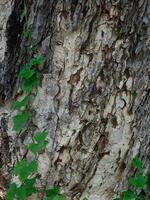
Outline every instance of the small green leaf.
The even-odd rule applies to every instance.
[[[13,174],[16,175],[20,174],[20,172],[21,172],[25,169],[26,169],[28,164],[27,163],[25,160],[22,160],[17,162],[15,167],[13,171]]]
[[[29,30],[24,31],[22,34],[22,38],[23,36],[26,40],[27,39],[31,37],[31,31]]]
[[[132,166],[140,170],[144,168],[142,161],[137,157],[135,157],[132,162]]]
[[[19,200],[23,200],[30,196],[37,191],[36,190],[36,189],[34,185],[35,185],[35,180],[36,182],[35,178],[31,178],[33,179],[26,179],[23,184],[19,187],[17,192],[17,196]]]
[[[48,134],[48,132],[38,132],[34,137],[35,141],[39,143],[40,143],[45,140]]]
[[[35,53],[38,51],[37,47],[31,47],[32,52]]]
[[[21,71],[19,75],[23,78],[25,79],[29,79],[31,77],[36,73],[34,69],[31,69],[32,65],[31,67],[31,64],[28,64],[24,65],[24,66]]]
[[[5,200],[14,200],[15,198],[15,197],[17,190],[17,185],[14,183],[12,183],[9,188],[5,196]]]
[[[39,55],[37,56],[31,60],[31,64],[34,65],[38,65],[43,64],[45,59],[44,58],[42,55]]]
[[[20,132],[24,127],[29,118],[29,113],[27,112],[22,112],[22,113],[17,115],[13,117],[13,125],[14,123],[13,130],[15,130],[16,132]]]
[[[23,107],[26,107],[27,106],[29,101],[29,97],[27,96],[22,100],[18,100],[13,102],[11,106],[13,110],[14,109],[19,109]]]
[[[147,182],[149,186],[150,184],[150,171],[147,175]]]
[[[38,165],[36,160],[34,160],[30,163],[28,164],[26,161],[22,160],[18,162],[17,163],[13,171],[13,174],[20,177],[18,178],[23,182],[26,180],[31,173],[36,173],[38,168]]]
[[[136,200],[144,200],[146,199],[142,196],[138,196]],[[150,199],[149,198],[149,200],[150,200]]]
[[[25,200],[26,198],[26,187],[23,185],[22,185],[18,188],[17,193],[16,195],[19,200]]]
[[[85,197],[84,199],[83,197],[83,200],[87,200],[89,199]]]
[[[27,197],[33,195],[31,194],[36,193],[36,189],[34,185],[35,185],[36,181],[36,179],[34,178],[30,179],[27,179],[26,183],[25,181],[26,189],[26,193]]]
[[[54,195],[56,196],[47,197],[46,200],[67,200],[66,196],[64,195]]]
[[[47,137],[48,133],[49,132],[39,132],[33,137],[36,142],[37,143],[33,143],[29,144],[28,149],[34,154],[38,153],[40,151],[45,149],[48,143],[48,141],[44,139]]]
[[[54,187],[47,190],[46,189],[46,193],[47,197],[49,197],[53,195],[56,195],[60,193],[60,187],[56,186],[55,186]]]
[[[13,171],[13,174],[20,177],[18,178],[22,181],[23,181],[27,178],[29,174],[28,167],[28,163],[26,161],[22,160],[20,161],[18,161]]]
[[[32,65],[30,63],[26,63],[26,65],[25,63],[21,69],[20,73],[19,74],[20,77],[27,79],[31,77],[30,74],[31,69]]]
[[[38,164],[36,160],[34,160],[29,164],[28,169],[30,173],[34,173],[37,172],[38,168]]]
[[[133,178],[129,179],[130,184],[131,184],[136,188],[143,188],[144,189],[147,183],[147,181],[146,177],[140,174],[139,175]]]
[[[46,200],[67,200],[66,196],[64,194],[60,194],[60,188],[56,186],[54,186],[54,187],[48,190],[46,190],[46,194],[47,198]]]
[[[24,79],[22,87],[23,91],[27,92],[31,92],[33,88],[37,88],[38,84],[39,84],[39,80],[37,74],[33,74],[29,79]]]
[[[48,141],[43,141],[40,143],[33,143],[29,144],[28,149],[34,154],[38,153],[40,151],[45,149],[48,143]]]
[[[49,200],[51,199],[52,200],[67,200],[66,196],[64,194],[61,194],[57,195],[52,198],[50,196]]]
[[[132,191],[130,190],[126,190],[128,191],[123,192],[122,197],[123,195],[123,200],[136,200],[137,199],[137,195]]]
[[[31,143],[30,145],[29,143],[28,149],[34,154],[38,153],[39,149],[40,149],[38,144]]]
[[[23,71],[21,75],[22,77],[23,78],[28,79],[34,75],[36,73],[35,70],[31,69],[33,70],[24,70],[24,73]]]

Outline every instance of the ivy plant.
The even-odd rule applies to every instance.
[[[7,191],[5,198],[7,200],[24,200],[26,199],[34,193],[38,192],[38,189],[36,187],[36,179],[38,172],[38,163],[36,159],[39,152],[45,150],[46,147],[48,143],[47,137],[48,133],[48,132],[43,131],[45,132],[39,132],[34,135],[32,139],[33,142],[28,145],[27,144],[27,149],[36,157],[30,162],[29,162],[25,160],[21,160],[17,162],[13,170],[12,175],[18,177],[20,183],[18,186],[15,182],[11,184],[10,185]],[[37,55],[33,58],[27,63],[22,67],[19,75],[22,80],[22,87],[23,93],[22,97],[17,100],[12,102],[11,107],[12,109],[17,111],[17,115],[13,116],[12,122],[13,120],[13,131],[14,131],[18,134],[22,133],[21,132],[26,126],[30,119],[30,111],[29,106],[31,95],[32,90],[37,89],[39,81],[38,73],[37,70],[37,66],[43,64],[44,62],[44,57],[41,55]],[[45,192],[45,196],[46,200],[67,200],[65,195],[61,193],[59,187],[52,187],[54,188],[47,189]]]
[[[45,149],[48,143],[47,139],[46,141],[45,139],[48,134],[48,132],[40,132],[38,133],[33,137],[34,143],[29,144],[28,149],[34,154],[38,153],[40,151]]]
[[[136,170],[134,177],[130,177],[128,181],[129,181],[130,187],[131,188],[127,190],[122,193],[119,198],[115,198],[114,200],[150,200],[150,197],[144,196],[143,197],[140,191],[144,191],[146,195],[146,193],[148,188],[149,183],[148,176],[147,177],[144,173],[144,166],[141,160],[137,157],[135,157],[132,162],[131,166]]]
[[[25,160],[19,160],[14,167],[12,171],[12,175],[17,177],[20,183],[18,184],[14,182],[10,184],[5,196],[5,200],[24,200],[33,195],[33,193],[37,193],[39,192],[36,186],[36,181],[38,173],[38,166],[37,157],[39,152],[45,150],[48,143],[47,137],[49,132],[39,132],[34,135],[32,139],[32,143],[28,144],[27,147],[28,152],[33,154],[34,158],[29,162]],[[22,130],[26,127],[27,123],[29,126],[30,116],[30,105],[29,107],[32,91],[36,91],[39,84],[38,66],[44,64],[45,59],[43,55],[38,54],[38,50],[36,46],[30,48],[34,55],[29,61],[22,66],[20,71],[19,76],[22,81],[22,97],[11,103],[11,108],[18,113],[12,118],[13,124],[13,129],[17,134],[21,134]],[[67,200],[66,195],[62,194],[59,187],[55,186],[55,187],[45,190],[45,200]],[[25,18],[25,24],[23,33],[23,37],[27,39],[31,36],[31,32],[28,25],[28,15],[27,4],[26,0],[23,0],[24,10],[23,14]]]
[[[17,133],[21,131],[25,126],[29,118],[29,112],[23,112],[20,114],[18,114],[13,117],[13,122],[14,126],[13,124],[13,131],[14,129]]]
[[[65,195],[63,194],[61,194],[60,189],[60,188],[56,186],[50,189],[46,190],[46,200],[67,200]]]

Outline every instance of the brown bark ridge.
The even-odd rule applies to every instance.
[[[134,156],[138,155],[142,160],[147,170],[149,170],[150,140],[149,127],[150,93],[150,64],[149,60],[150,28],[150,0],[108,0],[104,1],[98,0],[26,0],[28,15],[28,23],[32,34],[29,40],[21,37],[25,25],[24,6],[22,1],[1,0],[0,5],[0,42],[0,94],[2,105],[0,112],[0,129],[1,179],[5,178],[6,186],[11,177],[10,170],[18,159],[26,158],[30,159],[32,155],[26,153],[25,145],[30,141],[29,131],[27,127],[17,139],[11,128],[11,118],[13,114],[8,103],[19,90],[18,73],[21,65],[33,56],[30,45],[37,46],[39,52],[46,56],[46,62],[40,71],[41,77],[41,83],[32,106],[32,125],[36,131],[48,130],[49,134],[49,144],[47,150],[38,156],[41,177],[39,183],[43,186],[57,184],[62,187],[70,199],[82,199],[85,195],[91,200],[110,200],[128,186],[127,177],[134,172],[130,169],[130,163]],[[5,189],[4,181],[0,181],[0,191]]]

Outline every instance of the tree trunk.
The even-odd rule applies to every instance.
[[[16,94],[20,93],[20,82],[18,75],[21,65],[30,59],[33,55],[31,47],[37,47],[39,53],[43,54],[46,59],[44,65],[39,68],[41,82],[36,96],[31,106],[32,114],[32,119],[29,126],[33,126],[35,131],[48,131],[49,144],[47,150],[38,156],[39,166],[39,185],[44,186],[60,185],[68,196],[69,200],[82,199],[85,195],[91,200],[110,200],[128,187],[128,175],[135,173],[130,169],[130,163],[134,156],[139,155],[148,171],[150,166],[150,136],[149,132],[150,88],[150,67],[149,63],[150,27],[150,0],[108,0],[104,1],[96,0],[23,0],[0,0],[0,100],[2,105],[0,111],[0,195],[4,190],[11,177],[11,170],[17,161],[24,158],[30,160],[31,156],[26,150],[26,146],[32,138],[28,126],[18,137],[12,130],[12,117],[14,113],[10,108],[10,103]],[[30,28],[32,35],[28,38],[21,37],[26,26]],[[25,14],[25,3],[27,7],[27,22]]]

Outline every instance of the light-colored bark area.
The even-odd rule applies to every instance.
[[[11,13],[12,5],[11,6],[12,2],[11,0],[2,0],[0,3],[0,60],[1,62],[4,58],[4,55],[6,51],[7,46],[6,45],[6,40],[7,40],[5,32],[6,30],[6,25],[9,17]]]
[[[41,175],[41,180],[38,184],[47,185],[59,184],[62,187],[70,199],[82,199],[81,197],[87,196],[90,200],[109,200],[122,191],[127,185],[127,176],[133,173],[130,167],[130,163],[133,157],[137,155],[141,158],[145,165],[147,170],[149,170],[150,139],[149,132],[150,109],[149,82],[150,64],[149,59],[150,29],[150,1],[143,0],[137,1],[123,0],[113,1],[72,1],[42,1],[40,0],[35,2],[30,2],[28,7],[29,11],[29,18],[28,22],[31,26],[32,34],[31,40],[38,48],[39,51],[46,56],[46,62],[40,72],[42,76],[40,85],[38,89],[38,93],[33,102],[32,107],[33,116],[32,121],[29,125],[34,127],[35,132],[46,130],[49,132],[49,144],[47,150],[39,155],[39,171]],[[7,161],[1,160],[2,165],[1,168],[2,174],[6,179],[10,178],[10,169],[14,164],[17,158],[21,159],[25,157],[30,160],[31,155],[26,153],[25,145],[30,141],[30,131],[27,127],[17,139],[11,128],[11,118],[13,114],[10,110],[9,102],[4,104],[0,111],[0,121],[2,140],[0,147],[2,153],[2,157],[8,157]],[[19,71],[17,67],[26,60],[31,57],[31,53],[29,49],[31,43],[21,39],[18,57],[13,73]],[[13,91],[5,90],[5,79],[2,83],[3,87],[2,95],[6,98]],[[19,87],[18,81],[14,91],[15,94]],[[4,50],[8,47],[3,43],[2,47]],[[10,12],[9,6],[5,14]],[[10,60],[8,67],[12,64]],[[13,83],[17,81],[14,77]],[[8,145],[3,146],[4,142]],[[1,31],[6,31],[5,28]]]

